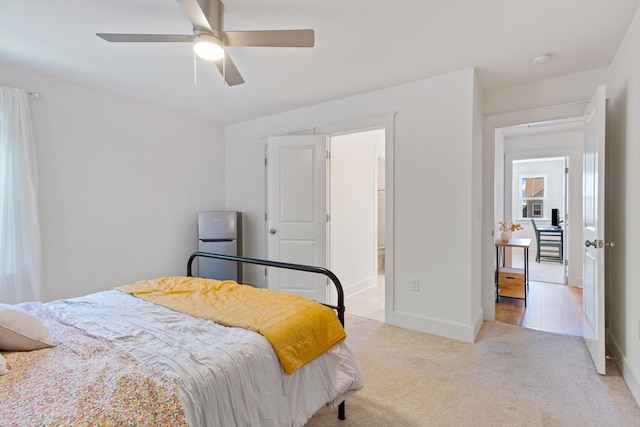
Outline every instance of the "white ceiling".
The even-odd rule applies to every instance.
[[[314,48],[229,48],[229,53],[247,83],[228,88],[213,65],[198,61],[196,89],[191,44],[112,44],[98,38],[96,32],[191,34],[191,25],[175,0],[0,0],[0,63],[20,67],[63,80],[140,100],[222,123],[232,123],[476,66],[481,83],[488,90],[608,66],[639,5],[640,0],[225,0],[225,30],[287,29],[310,28],[315,30],[316,44]],[[542,66],[529,65],[529,57],[542,52],[550,52],[554,60]]]

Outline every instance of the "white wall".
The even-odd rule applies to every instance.
[[[330,203],[331,221],[330,225],[331,235],[331,262],[329,268],[339,277],[346,297],[376,284],[377,278],[376,262],[377,258],[377,220],[377,180],[376,171],[377,163],[376,148],[380,141],[384,142],[384,130],[368,131],[331,137],[331,180]]]
[[[224,209],[224,135],[222,127],[122,98],[83,88],[1,64],[0,84],[41,92],[44,98],[31,102],[39,166],[40,219],[42,232],[44,296],[46,300],[77,296],[152,277],[185,274],[188,255],[196,249],[197,210]]]
[[[611,65],[610,82],[608,86],[609,104],[609,123],[607,160],[606,223],[606,239],[615,242],[616,246],[607,252],[608,318],[608,341],[616,356],[621,359],[619,363],[625,379],[640,406],[640,279],[640,227],[639,217],[640,207],[640,193],[637,186],[640,181],[640,85],[640,11],[638,11]]]
[[[477,83],[472,68],[438,77],[355,96],[285,113],[226,126],[227,168],[227,205],[245,211],[250,225],[245,241],[247,255],[259,257],[265,255],[264,206],[264,145],[266,136],[289,133],[391,113],[395,113],[395,145],[386,149],[393,150],[394,229],[386,231],[394,240],[386,243],[393,246],[393,277],[387,277],[387,285],[391,281],[393,301],[387,300],[387,322],[472,342],[481,319],[479,304],[472,301],[472,255],[472,238],[480,219],[472,220],[480,210],[479,199],[472,198],[472,184],[480,179],[480,166],[473,163],[474,97]],[[411,278],[420,278],[421,292],[411,291]],[[443,209],[442,200],[448,201]]]
[[[484,200],[482,176],[483,142],[483,113],[484,91],[476,76],[474,76],[473,99],[471,114],[472,123],[471,178],[470,188],[471,192],[469,209],[467,219],[470,223],[471,235],[471,243],[468,255],[471,267],[470,286],[471,297],[469,311],[472,316],[471,323],[476,326],[475,335],[478,333],[484,317],[484,312],[482,308],[482,259],[480,255],[482,251],[482,213]]]
[[[585,101],[585,93],[594,92],[594,88],[606,81],[608,68],[600,68],[517,86],[513,86],[491,91],[484,99],[483,115],[490,116],[517,111],[530,110],[547,106],[568,104]]]

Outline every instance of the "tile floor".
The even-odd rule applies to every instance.
[[[385,322],[385,279],[384,274],[379,274],[377,284],[352,296],[345,298],[346,313],[357,316],[382,322]]]

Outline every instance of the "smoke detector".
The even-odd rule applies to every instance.
[[[540,54],[534,55],[534,56],[530,58],[530,63],[534,65],[541,65],[550,62],[552,56],[548,53],[542,53]]]

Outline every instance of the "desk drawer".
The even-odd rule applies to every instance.
[[[508,283],[503,283],[498,286],[499,291],[498,296],[508,297],[515,298],[524,299],[525,295],[525,290],[524,285],[520,284]]]
[[[500,271],[498,279],[498,295],[501,296],[516,298],[524,298],[525,294],[525,280],[524,273],[509,271]]]
[[[517,285],[524,286],[525,282],[525,278],[523,273],[508,271],[500,271],[498,277],[498,284],[512,284]]]

